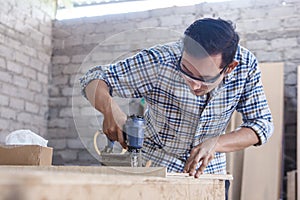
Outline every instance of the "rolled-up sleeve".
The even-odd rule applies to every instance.
[[[87,97],[85,91],[85,89],[90,82],[94,80],[106,80],[105,66],[97,66],[89,70],[88,71],[86,74],[79,79],[81,88],[81,93],[86,99]]]
[[[261,79],[261,73],[258,67],[257,59],[254,59],[248,74],[243,94],[242,95],[237,107],[237,111],[242,114],[243,122],[241,127],[247,127],[252,129],[256,133],[260,140],[260,142],[254,145],[260,145],[266,143],[273,133],[274,127],[270,109],[269,108],[265,95]]]
[[[125,98],[139,98],[151,91],[156,81],[158,74],[159,67],[164,60],[169,56],[159,45],[154,48],[146,49],[131,57],[113,64],[101,66],[97,66],[89,70],[84,76],[80,78],[81,91],[82,95],[86,97],[85,89],[90,82],[94,80],[101,80],[105,81],[109,88],[111,96],[117,96]]]

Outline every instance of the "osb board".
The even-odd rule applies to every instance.
[[[262,63],[260,67],[262,74],[262,80],[264,89],[274,122],[274,132],[268,143],[260,147],[251,147],[246,149],[244,153],[244,157],[242,181],[241,199],[246,200],[274,200],[280,198],[280,190],[282,163],[282,146],[283,124],[284,91],[284,67],[283,63]]]
[[[0,166],[0,170],[9,172],[24,171],[34,171],[61,172],[68,173],[70,172],[90,174],[98,174],[113,175],[117,175],[144,176],[165,177],[167,176],[167,172],[165,167],[139,167],[135,168],[129,167],[116,167],[94,166],[38,166],[40,167],[34,166]]]
[[[45,199],[49,200],[66,199],[78,200],[87,199],[110,199],[114,200],[142,199],[200,199],[223,200],[225,193],[224,179],[227,175],[206,175],[197,179],[190,177],[177,176],[173,174],[169,174],[167,178],[138,176],[125,176],[97,174],[81,173],[77,172],[69,173],[49,171],[6,171],[0,169],[0,199],[29,200],[36,200]]]

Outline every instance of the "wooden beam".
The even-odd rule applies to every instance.
[[[148,199],[152,200],[167,199],[202,199],[223,200],[225,195],[225,186],[224,179],[232,177],[229,175],[204,175],[197,179],[189,177],[185,174],[169,174],[166,178],[160,177],[121,175],[112,175],[92,173],[72,172],[66,173],[60,170],[65,167],[63,167],[56,171],[30,170],[12,170],[7,171],[7,168],[0,169],[0,190],[1,198],[5,199],[24,200],[33,200],[48,199],[46,200],[67,199],[77,200],[86,199],[116,199],[120,200],[137,199]],[[82,171],[90,171],[85,169]]]

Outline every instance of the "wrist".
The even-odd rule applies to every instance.
[[[220,140],[221,136],[219,136],[216,141],[215,148],[215,152],[222,152],[222,146],[220,142]]]

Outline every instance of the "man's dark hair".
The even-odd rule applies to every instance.
[[[184,46],[183,50],[190,55],[196,57],[203,57],[203,51],[207,52],[206,55],[215,55],[221,53],[222,55],[222,66],[220,67],[225,67],[225,65],[229,64],[233,61],[237,48],[239,41],[239,35],[235,32],[235,28],[233,26],[232,22],[223,20],[219,18],[220,19],[216,19],[207,18],[203,19],[199,19],[192,24],[185,30],[184,35],[183,42]]]

